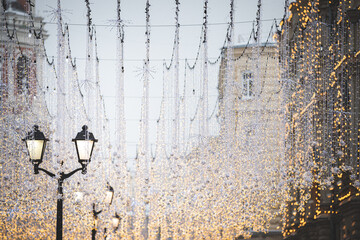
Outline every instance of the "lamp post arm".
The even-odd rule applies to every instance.
[[[76,169],[73,171],[69,173],[65,174],[66,173],[62,174],[62,180],[64,180],[70,177],[77,172],[83,170],[83,168],[80,168]]]
[[[64,180],[70,177],[77,172],[81,170],[83,170],[83,168],[78,168],[71,172],[66,174],[65,173],[60,176],[62,176],[61,179]],[[45,173],[49,176],[53,178],[55,177],[55,174],[50,172],[50,171],[47,170],[39,167],[35,168],[39,171],[41,171]]]
[[[102,211],[103,210],[96,211],[96,207],[94,202],[93,205],[93,215],[95,219]]]
[[[41,168],[37,168],[37,170],[42,171],[48,175],[49,176],[53,178],[55,177],[55,174],[52,173],[45,169]]]
[[[94,211],[93,213],[96,218],[102,211],[103,210],[101,210],[99,211]]]

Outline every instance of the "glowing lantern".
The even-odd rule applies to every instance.
[[[120,217],[116,212],[112,219],[112,224],[114,228],[114,230],[117,230],[119,226],[121,219]]]
[[[39,174],[38,170],[39,164],[41,164],[45,150],[46,142],[49,141],[39,129],[38,125],[34,125],[33,129],[34,130],[29,132],[23,140],[26,144],[27,149],[29,153],[30,159],[35,168],[34,169],[35,174]]]
[[[82,165],[84,169],[83,173],[86,172],[86,166],[90,163],[92,154],[93,153],[94,145],[98,140],[94,138],[93,134],[90,132],[88,132],[88,126],[84,125],[81,132],[77,133],[76,138],[72,140],[75,144],[79,163]]]
[[[104,201],[106,204],[111,205],[113,198],[114,194],[114,190],[109,184],[108,182],[107,184],[107,188]]]

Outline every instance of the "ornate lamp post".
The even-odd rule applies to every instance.
[[[96,238],[97,231],[98,225],[98,216],[102,211],[103,210],[96,211],[96,206],[94,202],[93,205],[93,221],[94,219],[93,226],[91,236],[92,236],[92,240],[95,240]],[[108,183],[107,183],[105,196],[104,200],[105,204],[110,206],[112,203],[113,198],[114,194],[114,190],[112,186]],[[104,230],[105,234],[106,232],[106,227]]]
[[[112,217],[111,222],[112,220],[112,225],[114,229],[114,231],[113,229],[114,233],[116,232],[119,227],[121,219],[121,218],[116,212],[115,215]],[[104,239],[106,240],[109,235],[107,233],[107,228],[104,228]],[[111,233],[110,234],[111,236]]]
[[[95,238],[96,236],[98,225],[98,216],[102,211],[103,210],[97,211],[96,212],[95,203],[93,203],[93,218],[94,218],[92,233],[92,240],[93,240],[97,239]]]
[[[115,214],[112,218],[111,220],[113,228],[115,229],[113,230],[114,232],[115,233],[119,227],[121,219],[121,218],[116,212]],[[104,231],[104,239],[106,240],[108,236],[109,236],[107,232],[107,228],[105,228]],[[111,233],[110,234],[111,236]]]
[[[57,200],[57,212],[56,235],[56,240],[62,240],[63,218],[63,190],[62,185],[64,180],[70,177],[77,172],[81,170],[82,174],[86,174],[87,170],[87,165],[90,163],[95,141],[97,143],[97,139],[94,138],[93,134],[87,131],[88,127],[84,125],[81,132],[78,133],[75,139],[72,139],[75,143],[79,163],[81,164],[81,168],[76,169],[69,173],[60,172],[58,179],[58,193],[60,196]],[[23,140],[26,144],[29,154],[30,160],[34,167],[34,174],[39,174],[39,170],[45,173],[50,177],[55,178],[56,174],[52,173],[45,169],[38,167],[42,162],[46,144],[48,140],[44,135],[39,129],[39,127],[35,124],[33,131],[30,131]]]

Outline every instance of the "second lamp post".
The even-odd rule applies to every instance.
[[[98,226],[98,220],[99,222],[98,215],[104,210],[96,210],[96,206],[94,202],[93,205],[93,227],[91,233],[91,239],[94,240],[96,239],[96,237]],[[114,194],[114,190],[112,186],[108,183],[106,188],[107,188],[104,200],[104,203],[109,206],[110,206],[113,200]],[[118,228],[120,223],[121,218],[120,217],[116,212],[115,214],[112,218],[112,224],[115,232]],[[104,232],[105,238],[103,239],[106,239],[107,229],[108,228],[104,228]]]

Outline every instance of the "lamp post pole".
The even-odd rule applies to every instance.
[[[97,226],[97,222],[98,216],[102,211],[103,210],[97,211],[96,212],[95,203],[93,203],[93,214],[94,222],[92,232],[92,240],[96,240]]]
[[[64,180],[70,177],[77,172],[81,170],[85,170],[83,168],[79,168],[67,174],[63,172],[60,173],[60,177],[58,179],[58,189],[57,208],[57,213],[56,232],[56,240],[60,240],[62,239],[63,227],[63,187],[62,185]],[[52,173],[46,170],[47,169],[39,168],[37,165],[35,168],[35,174],[39,174],[39,171],[43,171],[45,173],[49,176],[53,178],[56,176]]]
[[[63,191],[62,186],[63,180],[61,180],[61,176],[59,180],[58,178],[58,196],[59,194],[57,201],[57,213],[56,232],[56,240],[60,240],[62,239],[63,227]]]
[[[57,210],[56,233],[56,240],[62,240],[63,232],[63,183],[65,179],[69,178],[78,171],[82,171],[82,174],[86,174],[87,170],[87,166],[91,159],[94,144],[98,140],[94,138],[93,134],[87,131],[87,126],[83,126],[82,131],[78,133],[75,139],[73,139],[77,150],[78,160],[82,167],[76,169],[69,173],[60,172],[60,175],[57,180],[58,181],[57,198]],[[49,141],[45,137],[43,133],[39,130],[36,124],[33,131],[29,132],[23,141],[25,141],[30,156],[30,160],[34,167],[34,174],[39,174],[39,170],[43,172],[52,178],[55,178],[56,175],[45,169],[38,167],[42,162],[43,157],[45,149],[46,141]]]
[[[61,175],[60,178],[58,180],[58,196],[59,194],[57,201],[57,213],[56,232],[56,240],[60,240],[62,239],[63,227],[63,188],[62,190],[63,179],[61,179]]]

